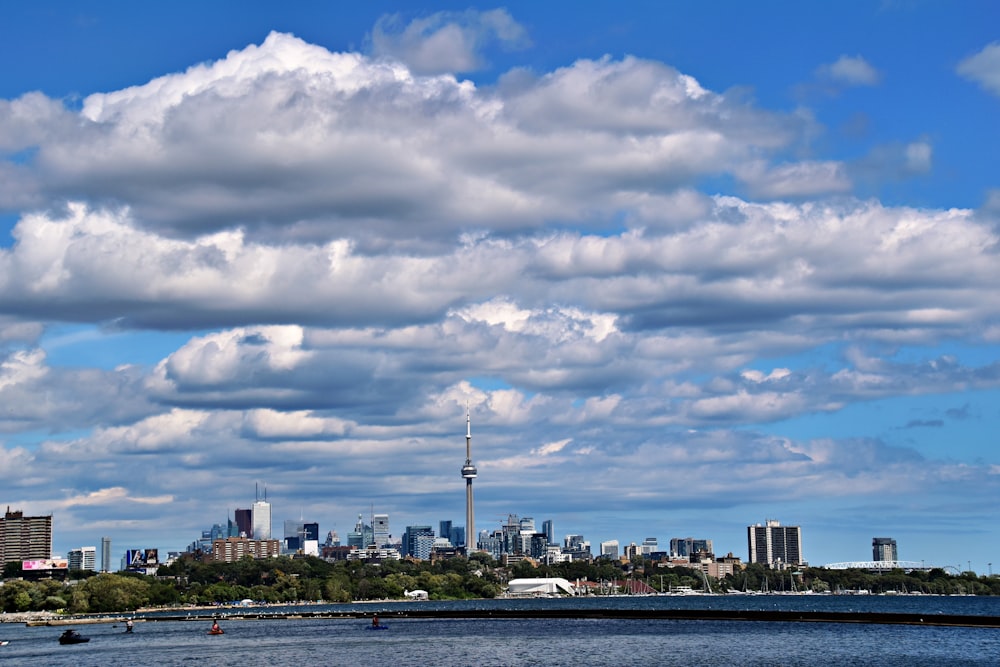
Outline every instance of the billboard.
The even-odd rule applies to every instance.
[[[59,569],[68,569],[68,560],[59,558],[53,559],[38,559],[26,560],[22,562],[22,570],[27,571],[41,571]]]
[[[131,569],[143,569],[150,566],[156,567],[159,563],[158,556],[158,549],[130,549],[125,551],[124,567],[126,570]]]

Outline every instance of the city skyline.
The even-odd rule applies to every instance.
[[[458,475],[465,459],[475,471],[475,529],[493,528],[511,513],[553,520],[557,536],[582,533],[592,545],[693,536],[742,555],[748,526],[772,518],[803,528],[804,558],[817,564],[866,558],[874,536],[892,535],[902,559],[986,569],[1000,548],[993,508],[1000,499],[1000,459],[992,442],[1000,424],[1000,137],[1000,7],[995,3],[630,3],[473,5],[454,3],[192,3],[146,6],[114,0],[94,6],[47,0],[4,6],[0,91],[0,470],[6,504],[32,516],[52,514],[56,553],[99,542],[180,551],[206,527],[204,517],[249,507],[255,480],[267,483],[271,519],[303,517],[346,535],[354,514],[374,505],[398,527],[462,519],[473,478]],[[462,418],[476,422],[475,457],[462,442]]]

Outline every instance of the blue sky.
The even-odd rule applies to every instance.
[[[266,485],[276,521],[304,516],[344,535],[369,508],[389,513],[391,529],[464,517],[464,411],[472,407],[478,529],[495,529],[509,513],[554,521],[557,534],[581,533],[593,543],[694,536],[746,557],[745,526],[770,518],[802,526],[805,555],[814,564],[869,558],[872,536],[896,537],[902,559],[986,569],[1000,546],[993,510],[1000,494],[1000,462],[995,452],[1000,381],[997,224],[1000,219],[1000,10],[992,2],[888,2],[878,3],[587,3],[436,4],[244,3],[7,3],[0,27],[0,338],[0,503],[54,516],[56,553],[111,537],[120,548],[181,549]]]

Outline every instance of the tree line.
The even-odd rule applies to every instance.
[[[247,599],[264,603],[323,602],[343,603],[366,600],[403,599],[405,591],[424,590],[430,599],[445,600],[497,597],[511,578],[560,577],[571,581],[612,582],[610,591],[630,579],[639,579],[655,591],[668,592],[681,586],[703,591],[707,583],[713,592],[810,591],[821,593],[853,592],[1000,595],[1000,577],[981,577],[970,571],[954,576],[940,569],[906,572],[899,570],[878,574],[860,570],[831,570],[810,567],[797,572],[769,570],[756,563],[720,580],[707,579],[698,570],[681,567],[659,567],[652,562],[639,560],[626,564],[605,560],[538,565],[526,560],[504,569],[486,554],[475,554],[470,558],[455,558],[437,561],[331,562],[312,557],[298,558],[244,559],[235,563],[208,563],[185,557],[159,569],[156,577],[130,573],[106,574],[73,571],[67,581],[26,581],[16,578],[16,568],[6,568],[0,592],[0,607],[5,612],[60,611],[67,613],[120,613],[148,607],[227,604]]]

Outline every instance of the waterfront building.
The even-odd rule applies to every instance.
[[[885,537],[875,537],[872,539],[873,561],[898,561],[898,553],[896,539]]]
[[[9,507],[0,522],[0,564],[5,565],[10,562],[38,559],[52,559],[52,516],[24,516],[22,511],[11,512]]]
[[[96,547],[92,546],[88,546],[75,549],[71,549],[68,553],[68,570],[92,571],[96,571]]]
[[[280,555],[280,541],[276,539],[270,540],[260,540],[238,537],[219,539],[212,542],[211,556],[213,561],[230,563],[238,561],[247,556],[256,559],[261,559],[275,557]]]
[[[781,526],[780,522],[773,520],[767,520],[764,525],[756,524],[748,527],[748,537],[749,563],[759,563],[780,569],[790,565],[805,564],[802,554],[801,528],[797,526]]]
[[[111,538],[106,536],[101,538],[101,558],[100,571],[104,573],[110,572],[111,562]]]

